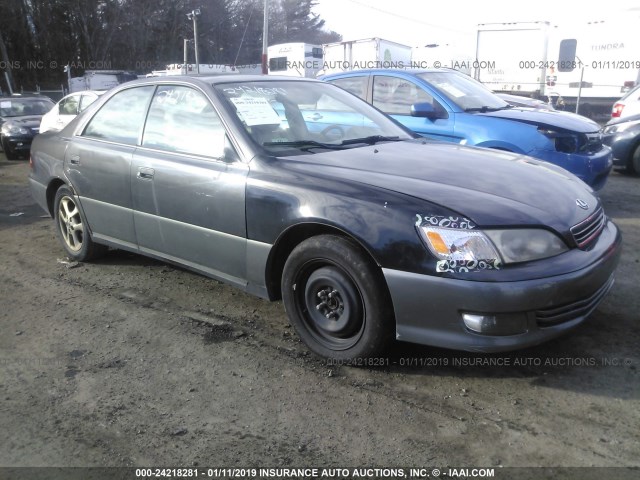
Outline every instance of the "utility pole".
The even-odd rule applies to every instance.
[[[264,0],[264,9],[263,32],[262,60],[262,74],[268,74],[267,61],[268,37],[268,0]]]
[[[192,10],[189,14],[188,12],[187,16],[189,20],[193,20],[194,36],[195,61],[196,65],[196,71],[198,74],[200,73],[199,68],[199,60],[198,41],[197,18],[201,13],[200,8]]]
[[[188,73],[188,43],[189,41],[186,37],[184,40],[184,44],[183,51],[184,49],[183,56],[183,64],[182,69],[183,75],[187,75]]]

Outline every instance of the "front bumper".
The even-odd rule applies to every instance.
[[[398,340],[458,350],[485,352],[507,351],[536,345],[558,336],[583,322],[602,300],[613,283],[613,277],[621,252],[621,237],[613,222],[608,222],[599,239],[601,255],[586,268],[562,275],[532,280],[509,282],[481,282],[454,279],[387,269],[382,269],[390,290],[396,317],[396,336]],[[507,335],[488,335],[473,332],[466,327],[462,317],[464,313],[494,315],[504,331],[513,330],[513,325],[524,325],[520,333]]]
[[[577,176],[595,190],[599,190],[603,188],[610,172],[613,166],[613,157],[611,149],[607,146],[603,146],[603,148],[597,152],[589,154],[585,154],[573,153],[571,154],[559,152],[555,150],[535,150],[527,154],[561,167]]]
[[[30,149],[33,140],[33,136],[3,136],[4,140],[13,151],[18,152],[28,152]]]
[[[606,134],[603,135],[603,143],[611,148],[613,153],[613,164],[617,167],[627,167],[630,158],[633,152],[633,148],[638,140],[638,132],[634,130],[624,131],[625,132]]]

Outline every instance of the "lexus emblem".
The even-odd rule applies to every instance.
[[[576,205],[582,209],[586,210],[589,208],[588,204],[584,201],[580,199],[576,199]]]

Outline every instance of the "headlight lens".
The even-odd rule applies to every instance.
[[[470,263],[483,262],[494,265],[526,262],[551,257],[567,251],[568,247],[561,239],[551,232],[541,229],[488,230],[484,231],[469,229],[459,229],[436,227],[428,225],[423,225],[418,228],[425,238],[428,248],[438,259],[462,263]]]
[[[489,237],[500,253],[504,263],[514,263],[530,261],[555,256],[568,250],[568,248],[562,240],[551,232],[541,229],[519,229],[515,230],[488,230],[484,232]]]
[[[499,255],[490,241],[481,231],[475,230],[442,228],[425,225],[420,227],[427,241],[427,244],[430,250],[437,258],[445,260],[462,261],[499,261]]]

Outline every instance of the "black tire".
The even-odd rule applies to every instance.
[[[395,322],[389,293],[381,272],[368,256],[356,243],[343,237],[332,235],[321,235],[305,240],[294,249],[285,263],[282,281],[283,302],[290,321],[304,343],[315,353],[323,357],[340,360],[364,359],[381,355],[393,337]]]
[[[54,202],[54,214],[55,228],[59,239],[69,258],[76,261],[88,261],[97,258],[107,252],[107,247],[102,245],[97,244],[92,240],[88,229],[88,225],[83,213],[79,207],[72,191],[65,184],[57,190]]]
[[[629,159],[627,166],[627,172],[634,175],[640,175],[640,145],[638,145],[633,152]]]
[[[7,140],[3,138],[2,141],[2,147],[6,156],[7,160],[17,160],[19,157],[16,153],[14,149],[10,146]]]

